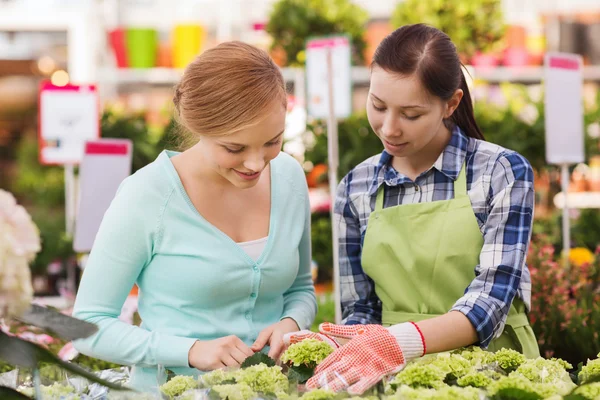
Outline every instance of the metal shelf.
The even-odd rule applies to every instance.
[[[137,69],[126,69],[107,68],[99,70],[99,81],[104,83],[119,84],[126,84],[143,83],[159,85],[171,85],[177,83],[183,71],[175,69],[165,68]],[[527,83],[538,83],[543,80],[544,68],[540,66],[527,66],[525,67],[517,67],[469,68],[474,80],[492,83],[512,82]],[[369,83],[370,71],[368,67],[353,67],[352,72],[352,80],[356,83]],[[591,81],[600,81],[600,66],[588,66],[584,68],[584,80]],[[298,75],[303,73],[303,68],[281,68],[285,80],[290,82],[298,80]]]

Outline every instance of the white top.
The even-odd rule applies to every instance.
[[[258,261],[258,259],[263,252],[267,242],[268,236],[263,238],[251,241],[238,243],[238,244],[254,261]]]

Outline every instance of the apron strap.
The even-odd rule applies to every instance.
[[[468,196],[467,191],[466,168],[466,160],[462,165],[461,169],[457,178],[454,183],[454,198],[460,198]]]
[[[384,191],[385,183],[382,183],[380,187],[378,188],[377,193],[376,200],[375,211],[379,211],[383,209],[384,195]]]

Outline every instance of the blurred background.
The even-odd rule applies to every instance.
[[[38,160],[38,86],[46,78],[56,85],[96,83],[101,101],[100,125],[102,138],[125,138],[133,141],[133,172],[149,163],[165,148],[178,148],[171,97],[184,68],[197,54],[225,40],[241,40],[267,50],[282,69],[290,98],[284,149],[303,164],[311,192],[314,277],[322,302],[318,321],[333,320],[333,305],[331,300],[332,254],[330,203],[327,176],[327,123],[309,117],[306,110],[305,42],[310,37],[337,34],[349,35],[352,42],[352,116],[339,122],[340,179],[354,166],[383,149],[363,113],[368,90],[370,61],[377,44],[396,27],[422,21],[443,30],[453,39],[471,76],[476,115],[487,140],[518,151],[531,161],[536,173],[536,216],[529,264],[534,278],[534,301],[532,317],[543,352],[573,361],[595,356],[600,350],[600,286],[596,250],[600,242],[600,53],[600,1],[591,0],[147,0],[0,0],[0,187],[11,191],[32,215],[42,234],[43,249],[31,266],[36,296],[59,300],[52,304],[68,307],[75,293],[67,280],[69,268],[81,264],[85,255],[74,253],[71,236],[65,230],[65,187],[63,167],[42,166]],[[549,51],[575,53],[583,56],[585,161],[569,169],[572,236],[569,269],[561,263],[561,183],[558,169],[545,163],[543,57]]]

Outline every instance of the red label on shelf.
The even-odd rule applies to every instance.
[[[581,67],[579,67],[579,63],[575,60],[566,58],[560,58],[554,57],[550,59],[550,66],[551,68],[555,68],[571,70],[577,70]]]
[[[109,143],[91,142],[87,142],[86,145],[85,153],[88,154],[118,155],[126,155],[128,151],[128,145],[125,143]]]

